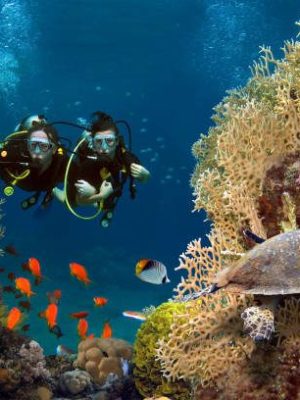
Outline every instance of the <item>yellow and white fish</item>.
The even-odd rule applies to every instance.
[[[154,284],[162,284],[169,283],[170,281],[167,275],[167,271],[166,266],[159,261],[154,260],[150,259],[142,259],[137,262],[135,272],[137,277],[143,281]]]

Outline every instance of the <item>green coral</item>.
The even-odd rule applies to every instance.
[[[158,340],[167,338],[175,315],[182,313],[185,309],[185,304],[181,303],[168,302],[163,304],[156,308],[154,312],[150,314],[146,321],[142,325],[137,334],[134,346],[134,377],[136,386],[139,392],[144,396],[166,396],[170,397],[174,400],[187,400],[191,398],[190,391],[190,387],[182,380],[168,381],[162,376],[160,363],[156,359],[156,352]]]

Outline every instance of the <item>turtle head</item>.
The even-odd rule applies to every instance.
[[[228,267],[218,272],[212,286],[216,286],[215,287],[213,291],[217,291],[216,290],[225,286],[230,282],[230,273],[231,267]]]

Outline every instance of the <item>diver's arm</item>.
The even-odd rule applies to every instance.
[[[139,164],[133,163],[131,163],[130,166],[130,172],[133,177],[139,181],[143,183],[147,182],[148,181],[150,177],[150,173],[146,168]]]
[[[97,194],[96,188],[87,182],[83,180],[79,180],[75,185],[77,189],[77,191],[76,200],[79,205],[86,205],[95,203],[105,199],[110,196],[113,192],[113,188],[110,182],[106,181],[103,181],[100,188],[99,192]]]

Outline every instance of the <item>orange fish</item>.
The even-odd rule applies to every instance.
[[[19,277],[20,278],[16,278],[15,281],[16,289],[17,289],[23,294],[29,297],[36,293],[31,291],[31,284],[29,280],[27,278]]]
[[[86,319],[82,318],[78,320],[77,330],[78,334],[82,340],[86,338],[87,333],[88,329],[88,323]]]
[[[108,299],[103,297],[94,297],[93,299],[95,306],[100,307],[106,305],[108,301]]]
[[[58,289],[57,289],[52,292],[47,292],[46,294],[48,298],[49,303],[53,303],[58,304],[60,299],[61,299],[62,293],[62,291]]]
[[[70,315],[72,318],[79,319],[87,317],[89,314],[88,312],[83,311],[79,312],[71,313]]]
[[[53,329],[56,324],[57,316],[58,312],[58,308],[56,304],[50,303],[46,309],[40,313],[39,312],[39,316],[46,319],[49,327],[51,329]]]
[[[80,264],[76,263],[77,262],[73,262],[69,264],[70,270],[71,275],[75,277],[80,281],[87,285],[91,283],[91,281],[88,277],[88,274],[85,267]]]
[[[20,323],[22,318],[22,314],[20,310],[17,308],[15,307],[11,309],[8,314],[6,324],[7,329],[12,330]]]
[[[112,329],[110,324],[107,320],[104,324],[102,333],[101,337],[106,339],[107,338],[111,338],[112,336]]]
[[[38,285],[41,281],[42,279],[41,268],[39,260],[33,257],[30,257],[27,263],[28,269],[32,274],[35,278],[35,284]]]

